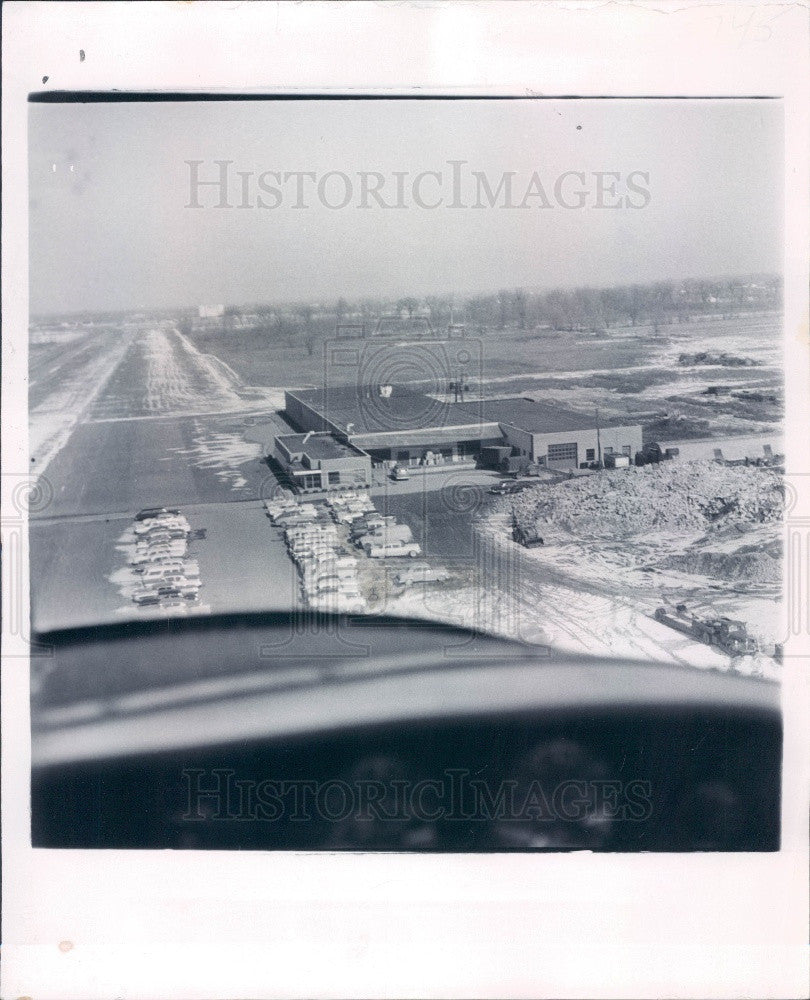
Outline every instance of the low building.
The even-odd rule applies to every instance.
[[[310,433],[281,435],[275,438],[273,456],[296,487],[302,491],[309,491],[364,487],[371,484],[371,460],[368,454],[356,446],[329,433]]]
[[[200,319],[214,319],[223,317],[225,312],[224,304],[217,304],[209,305],[201,304],[198,308],[198,314]]]
[[[596,417],[523,397],[455,402],[421,393],[402,385],[343,386],[285,392],[286,416],[302,431],[325,432],[362,450],[375,466],[386,467],[394,463],[425,467],[478,462],[484,449],[508,446],[512,454],[551,468],[567,469],[602,460],[611,453],[633,456],[642,446],[642,425],[597,425]]]

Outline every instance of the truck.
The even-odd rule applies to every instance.
[[[675,457],[672,455],[666,455],[658,442],[653,441],[645,444],[641,450],[636,452],[634,458],[634,465],[641,466],[649,464],[659,464],[663,459]]]
[[[531,461],[525,456],[509,456],[502,459],[500,465],[500,470],[503,474],[512,476],[514,479],[520,476],[535,477],[540,477],[543,471],[543,466]]]
[[[674,610],[659,606],[654,616],[660,622],[700,642],[715,647],[730,656],[754,655],[760,650],[755,638],[750,635],[744,622],[723,616],[711,617],[702,617],[688,612],[684,604],[678,604]]]

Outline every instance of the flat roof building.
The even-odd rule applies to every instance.
[[[394,463],[428,467],[462,463],[475,464],[484,448],[508,445],[513,455],[554,468],[575,468],[613,453],[633,456],[642,446],[641,425],[608,425],[597,428],[596,417],[523,397],[452,402],[397,384],[336,386],[285,392],[286,416],[301,430],[328,434],[363,451],[375,466],[386,467]]]
[[[329,433],[316,433],[311,431],[303,434],[289,434],[277,436],[274,442],[274,458],[280,464],[295,486],[304,491],[313,490],[364,487],[371,484],[371,460],[368,454],[356,446]]]

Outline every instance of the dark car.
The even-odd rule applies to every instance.
[[[517,491],[517,483],[512,482],[503,481],[496,485],[491,487],[488,492],[491,494],[503,496],[513,493]]]
[[[135,521],[141,521],[157,517],[169,515],[179,515],[179,509],[162,507],[148,508],[140,510],[135,516]]]

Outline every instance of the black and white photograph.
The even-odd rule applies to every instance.
[[[785,720],[807,629],[807,523],[796,384],[807,388],[807,333],[796,335],[789,184],[798,183],[785,149],[796,111],[779,92],[618,92],[327,86],[313,74],[312,87],[66,86],[44,71],[19,110],[27,141],[15,152],[27,189],[26,306],[9,325],[25,359],[19,414],[28,443],[23,466],[4,463],[4,675],[27,664],[24,783],[30,804],[20,823],[35,858],[107,857],[133,873],[157,851],[167,872],[216,863],[267,873],[309,858],[321,873],[331,864],[485,865],[542,878],[545,865],[629,863],[764,865],[796,841]],[[307,977],[235,995],[424,995],[425,980],[329,987]],[[721,969],[668,991],[659,978],[645,995],[681,996],[698,982],[706,995],[737,997],[763,980]],[[495,978],[463,995],[551,995],[537,978]],[[293,6],[300,26],[323,5],[266,5],[268,27]],[[77,939],[61,929],[52,962],[79,960]],[[746,44],[776,28],[752,14]],[[558,995],[577,996],[577,975],[569,972]],[[433,996],[462,995],[444,978]],[[92,54],[77,47],[75,73]]]
[[[779,849],[782,515],[784,508],[781,159],[782,111],[779,101],[600,100],[57,100],[34,95],[29,108],[30,223],[29,448],[35,482],[30,522],[32,623],[35,641],[53,654],[32,658],[33,844],[54,847],[459,851],[763,851]]]

